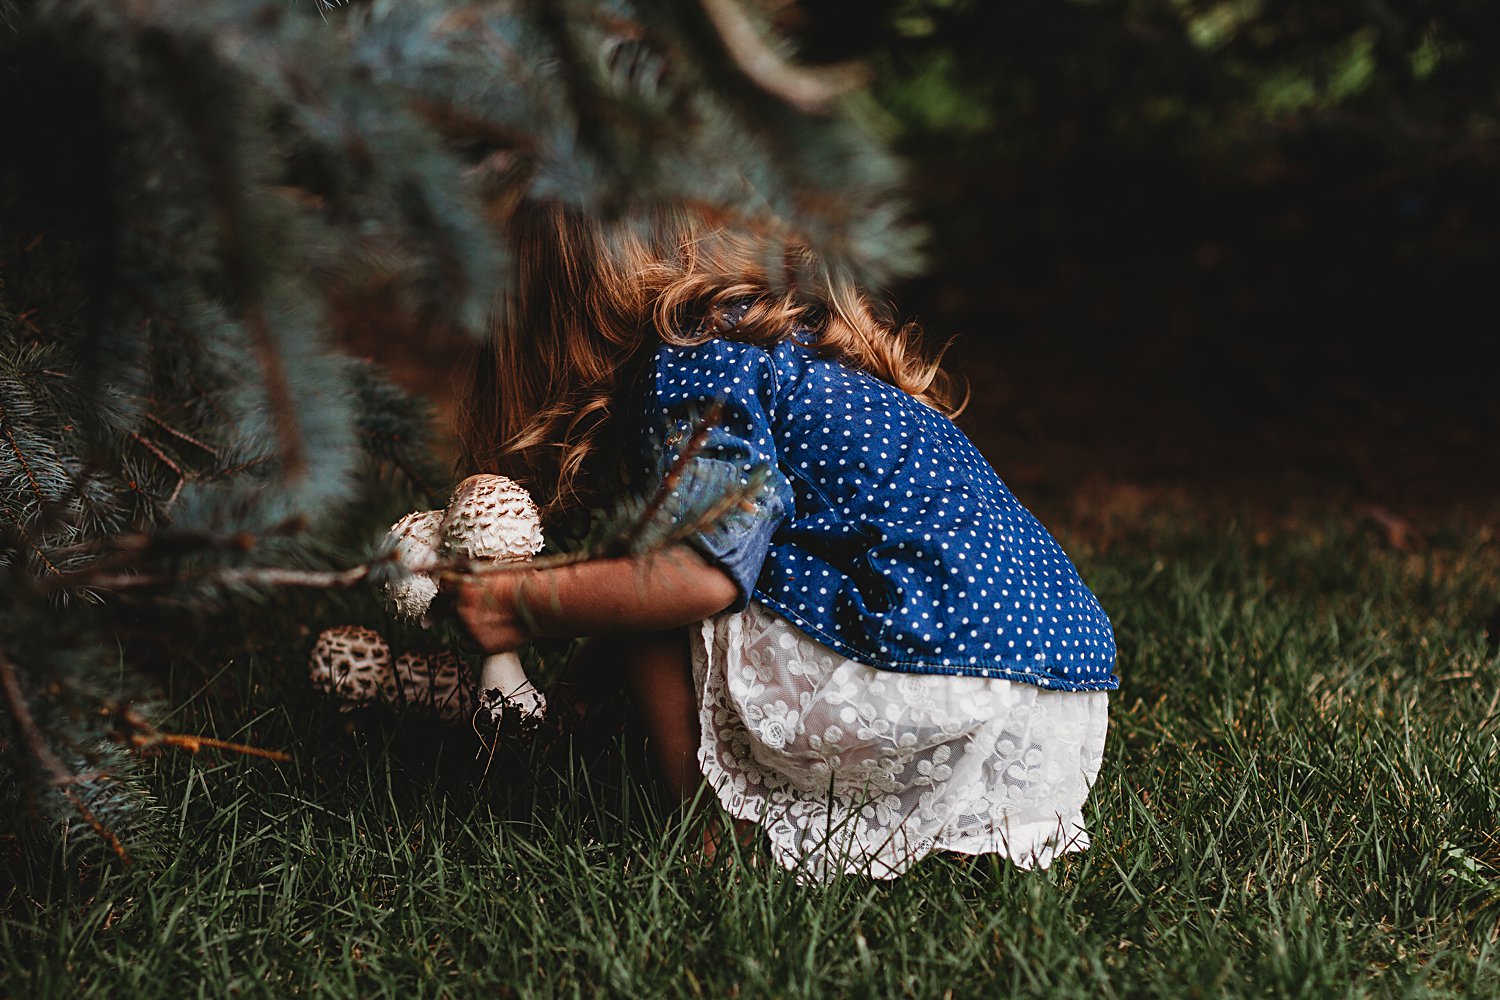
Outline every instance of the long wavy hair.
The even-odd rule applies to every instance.
[[[595,500],[595,472],[625,448],[629,430],[615,427],[613,417],[629,403],[622,397],[645,360],[660,343],[688,346],[720,335],[767,348],[804,331],[817,350],[889,383],[950,416],[960,411],[953,382],[922,349],[920,331],[913,325],[896,327],[854,283],[835,274],[803,244],[757,227],[716,225],[707,215],[680,208],[611,223],[549,203],[518,207],[508,223],[516,270],[493,315],[491,333],[476,369],[460,426],[465,471],[502,473],[525,484],[547,515]],[[727,306],[749,301],[748,311],[729,328],[722,319]]]

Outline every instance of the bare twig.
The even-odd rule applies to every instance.
[[[161,732],[150,723],[132,706],[126,706],[115,711],[115,719],[128,731],[128,735],[122,735],[122,740],[136,750],[148,750],[166,747],[182,749],[195,754],[204,748],[217,749],[282,762],[291,761],[290,755],[284,752],[197,735]]]
[[[736,0],[700,0],[701,5],[733,61],[748,78],[764,90],[803,112],[814,113],[824,110],[836,99],[863,85],[867,77],[865,68],[852,62],[814,69],[794,66],[783,59],[768,45],[749,16]]]
[[[115,591],[170,586],[185,583],[214,583],[230,585],[301,587],[321,589],[337,589],[351,587],[366,579],[376,564],[372,562],[337,571],[319,571],[274,567],[246,567],[201,571],[189,573],[127,573],[93,576],[86,571],[70,575],[69,585]]]
[[[140,736],[133,737],[131,741],[132,747],[143,748],[165,746],[183,749],[196,754],[203,748],[218,749],[267,759],[279,762],[287,762],[292,759],[290,755],[282,751],[273,750],[207,737],[188,734],[166,733],[157,733],[150,737]]]

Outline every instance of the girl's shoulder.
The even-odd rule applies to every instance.
[[[838,359],[827,357],[818,350],[813,334],[800,330],[778,342],[766,344],[754,343],[734,338],[732,332],[685,344],[663,342],[656,347],[654,365],[658,378],[705,377],[712,379],[727,375],[731,377],[770,372],[779,380],[803,377],[811,363],[819,362],[847,371]]]
[[[717,336],[687,344],[662,343],[656,349],[653,361],[654,390],[659,394],[677,391],[693,391],[732,396],[750,392],[778,394],[786,385],[800,380],[805,371],[807,348],[791,340],[765,345],[750,343],[727,336]]]
[[[657,368],[665,366],[754,365],[771,356],[764,347],[720,335],[685,343],[662,342],[656,349]]]

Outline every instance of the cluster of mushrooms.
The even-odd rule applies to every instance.
[[[423,624],[438,589],[437,571],[440,567],[490,562],[517,563],[531,559],[544,545],[538,509],[526,490],[509,478],[479,474],[460,482],[445,510],[417,511],[402,518],[389,530],[393,559],[408,571],[385,586],[389,608],[401,618]],[[446,722],[474,718],[476,689],[469,671],[457,656],[447,651],[429,655],[406,653],[394,657],[388,643],[372,629],[349,625],[329,629],[320,634],[310,657],[309,672],[314,687],[337,702],[344,712],[383,701],[426,708]],[[508,707],[524,720],[539,718],[545,713],[545,699],[527,677],[515,652],[488,655],[481,669],[478,685],[478,709],[481,720],[496,725]]]

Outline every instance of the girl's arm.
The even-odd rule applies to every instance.
[[[455,587],[455,609],[463,624],[487,653],[509,651],[537,637],[567,637],[615,633],[661,631],[701,620],[728,608],[737,598],[737,585],[726,573],[708,563],[691,547],[680,544],[646,555],[593,560],[559,568],[495,573],[462,580]]]

